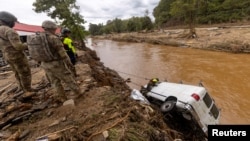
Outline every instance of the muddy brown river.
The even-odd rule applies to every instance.
[[[237,54],[202,50],[196,49],[177,47],[164,46],[160,45],[154,45],[143,43],[136,43],[118,42],[107,40],[95,40],[87,39],[87,46],[96,51],[101,60],[105,66],[116,71],[124,78],[131,78],[132,82],[128,85],[132,88],[139,89],[141,85],[147,84],[149,78],[157,77],[161,80],[167,80],[171,82],[181,82],[188,84],[197,85],[201,81],[215,100],[218,106],[221,110],[221,124],[250,124],[250,58],[250,54]]]

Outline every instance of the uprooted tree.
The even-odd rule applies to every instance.
[[[72,37],[80,42],[83,49],[87,47],[86,46],[84,42],[85,35],[86,33],[85,29],[83,25],[85,22],[85,21],[82,16],[81,16],[79,11],[80,7],[76,5],[76,0],[64,0],[62,3],[62,0],[52,0],[54,1],[48,0],[36,0],[33,4],[33,5],[35,8],[33,10],[38,13],[42,13],[43,12],[47,14],[47,16],[52,17],[50,18],[54,19],[62,25],[60,26],[66,27],[70,29],[72,33]]]

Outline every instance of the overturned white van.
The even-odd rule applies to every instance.
[[[154,101],[155,102],[159,105],[162,112],[169,112],[173,110],[174,110],[182,114],[183,117],[188,120],[192,120],[196,122],[204,133],[207,135],[208,129],[208,125],[214,125],[219,124],[220,115],[220,111],[216,105],[214,100],[203,86],[201,82],[199,86],[197,86],[179,83],[163,82],[158,82],[153,86],[149,87],[146,84],[143,88],[142,86],[141,92],[150,102]]]

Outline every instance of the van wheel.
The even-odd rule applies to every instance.
[[[168,101],[164,102],[161,106],[161,111],[163,112],[167,112],[171,111],[174,107],[176,103],[175,101]]]

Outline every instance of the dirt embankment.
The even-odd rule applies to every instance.
[[[204,136],[197,132],[197,128],[192,125],[179,120],[176,117],[172,118],[162,114],[155,105],[145,105],[131,99],[130,96],[131,90],[123,79],[114,71],[104,66],[94,51],[88,50],[78,52],[79,58],[76,67],[78,75],[77,81],[81,88],[85,90],[84,95],[79,98],[72,101],[68,101],[68,105],[57,104],[51,99],[53,92],[48,82],[45,77],[44,71],[34,62],[30,59],[30,65],[32,69],[32,83],[34,87],[40,88],[39,92],[35,93],[30,96],[25,96],[21,93],[17,93],[17,86],[15,82],[14,75],[7,66],[1,68],[0,81],[1,90],[0,101],[0,140],[11,141],[27,141],[42,140],[85,141],[102,141],[106,140],[115,141],[173,141],[176,139],[197,141],[195,140],[204,140]],[[69,99],[71,94],[70,89],[64,87]]]
[[[185,38],[189,31],[188,29],[166,29],[158,31],[151,32],[129,33],[113,34],[102,36],[96,36],[93,38],[104,39],[109,39],[117,41],[136,42],[143,42],[155,44],[174,46],[181,47],[189,47],[201,49],[220,51],[230,52],[237,53],[250,53],[250,25],[226,25],[228,26],[221,25],[210,27],[204,27],[196,28],[197,38]]]

